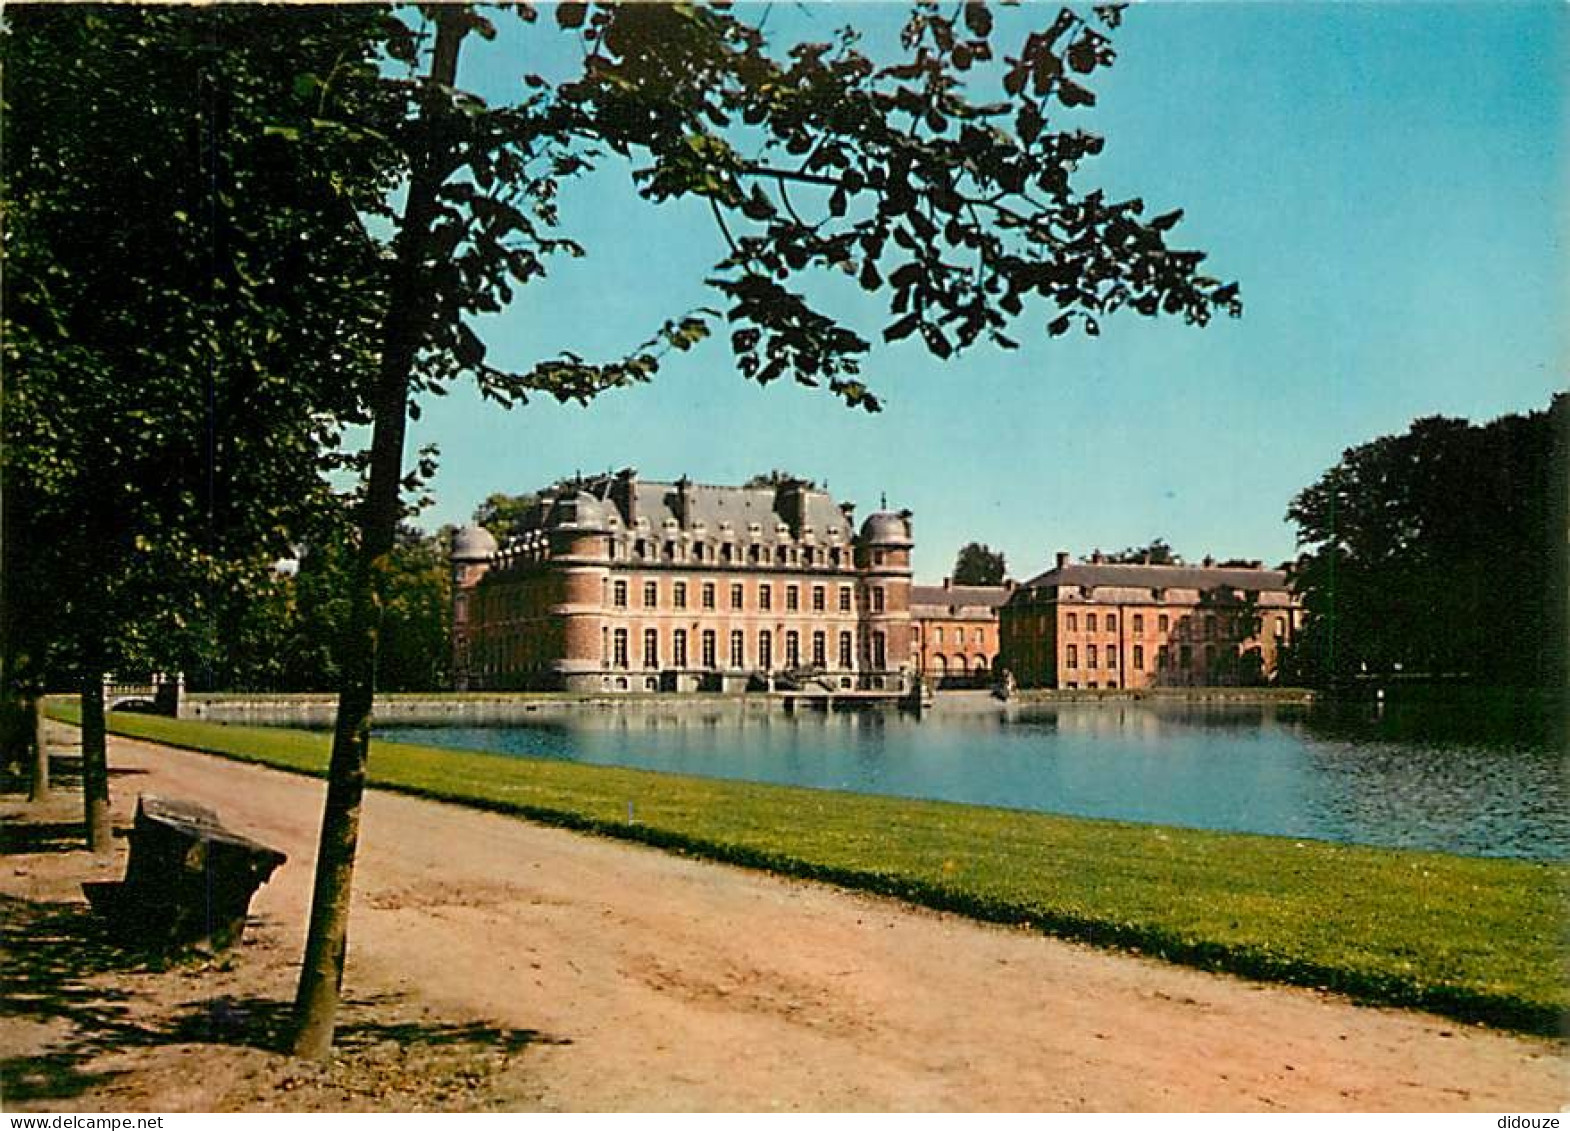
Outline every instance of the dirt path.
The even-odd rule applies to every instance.
[[[235,827],[289,852],[290,860],[252,905],[260,920],[236,958],[201,969],[156,973],[77,969],[82,942],[12,977],[22,1003],[0,1026],[11,1106],[111,1109],[406,1107],[713,1110],[1556,1110],[1570,1098],[1568,1065],[1556,1047],[1415,1014],[1362,1008],[1322,995],[1189,971],[847,893],[410,798],[373,793],[368,801],[351,940],[344,1060],[319,1070],[249,1046],[283,1019],[302,937],[322,785],[311,780],[119,739],[112,748],[118,815],[126,821],[138,791],[206,801]],[[86,855],[17,842],[0,869],[0,895],[46,902],[66,944],[83,929],[68,903],[90,870],[118,874],[118,862],[93,869]]]

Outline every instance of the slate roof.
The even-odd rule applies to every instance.
[[[912,607],[923,606],[947,610],[951,608],[992,610],[1006,603],[1011,592],[1009,588],[1002,586],[932,586],[912,585],[910,601]]]
[[[811,528],[817,540],[827,542],[832,531],[838,531],[842,545],[850,546],[854,533],[850,517],[825,490],[801,489],[801,515],[794,513],[793,490],[786,487],[740,487],[685,482],[689,501],[684,522],[679,499],[684,483],[630,479],[632,507],[626,506],[629,481],[617,476],[602,476],[593,479],[560,484],[553,492],[546,492],[539,523],[550,526],[554,500],[595,500],[607,515],[615,513],[623,529],[632,529],[636,520],[645,520],[651,534],[664,530],[667,521],[674,521],[679,529],[689,531],[702,522],[707,537],[721,537],[724,522],[738,539],[771,544],[779,540],[778,527],[783,523],[789,530],[788,538],[800,537],[800,526]],[[761,527],[758,538],[749,538],[749,527],[755,523]],[[571,513],[573,507],[561,507],[561,514]]]
[[[1208,590],[1223,586],[1239,590],[1289,590],[1285,571],[1267,569],[1098,563],[1069,563],[1040,574],[1020,586],[1020,590],[1064,586],[1115,587],[1124,588],[1167,588]]]

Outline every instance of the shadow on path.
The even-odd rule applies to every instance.
[[[95,1069],[92,1063],[102,1055],[130,1049],[190,1044],[252,1048],[272,1053],[287,1053],[293,1004],[268,998],[223,996],[186,1002],[171,1009],[158,1001],[158,974],[187,963],[127,947],[117,942],[84,904],[30,902],[0,895],[2,961],[0,965],[0,1016],[53,1027],[69,1025],[69,1033],[36,1053],[0,1058],[0,1086],[9,1102],[56,1101],[78,1097],[122,1073]],[[377,1019],[399,1014],[400,1000],[387,996],[344,1001],[334,1053],[344,1059],[391,1045],[403,1050],[450,1048],[456,1053],[516,1054],[531,1045],[569,1043],[531,1029],[509,1029],[481,1024]],[[146,977],[145,992],[127,982]]]

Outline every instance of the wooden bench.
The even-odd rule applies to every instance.
[[[195,803],[145,795],[140,798],[130,840],[130,855],[124,881],[83,884],[90,903],[128,943],[160,949],[191,947],[219,950],[237,943],[244,932],[251,896],[286,859],[285,854],[226,829],[214,810]]]

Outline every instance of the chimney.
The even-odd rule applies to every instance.
[[[676,516],[679,523],[684,529],[690,526],[692,519],[694,495],[692,484],[688,476],[684,475],[676,482],[677,494]]]
[[[638,518],[636,502],[636,487],[637,469],[628,467],[617,472],[610,493],[612,500],[619,505],[628,528],[634,527]]]
[[[1206,569],[1210,569],[1215,567],[1216,561],[1212,555],[1207,554],[1202,561],[1202,567]]]
[[[942,587],[946,590],[952,587],[952,576],[945,576],[942,580]]]
[[[1061,570],[1067,565],[1070,557],[1069,553],[1065,551],[1058,551],[1056,554],[1056,568]]]
[[[1104,556],[1100,550],[1096,548],[1091,557],[1092,564],[1102,564],[1104,561]]]

